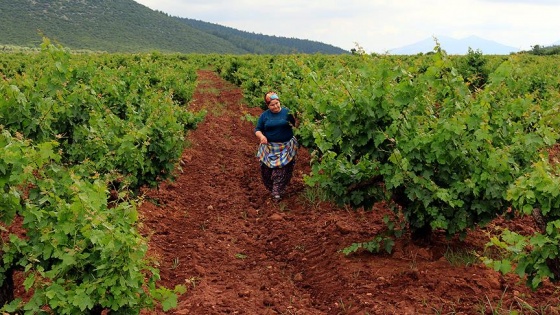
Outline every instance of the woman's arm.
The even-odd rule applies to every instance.
[[[268,141],[265,135],[259,130],[260,131],[256,131],[255,134],[259,139],[261,144],[267,144],[268,142]]]
[[[289,113],[288,116],[288,121],[291,126],[297,128],[299,125],[299,120],[291,113]]]
[[[259,117],[255,130],[255,134],[259,140],[261,144],[267,144],[268,142],[267,138],[266,137],[262,131],[265,127],[265,113],[262,113]]]

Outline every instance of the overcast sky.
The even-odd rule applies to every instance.
[[[257,0],[134,0],[150,8],[167,13],[173,16],[183,17],[205,21],[235,28],[239,30],[263,34],[313,40],[329,44],[348,50],[359,46],[369,53],[374,52],[381,53],[429,38],[441,36],[447,36],[459,39],[474,35],[519,49],[526,50],[537,44],[546,46],[560,41],[560,0],[306,0],[289,0],[279,1]]]

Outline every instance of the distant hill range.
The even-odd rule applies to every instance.
[[[349,52],[331,45],[309,40],[271,36],[256,34],[197,20],[175,17],[151,9],[132,0],[16,0],[12,1],[2,0],[0,4],[0,19],[2,27],[0,34],[0,45],[9,46],[37,47],[42,41],[42,35],[70,49],[113,52],[149,52],[153,51],[186,53],[251,54],[276,54],[303,53],[344,54]]]
[[[436,45],[436,38],[442,49],[446,51],[447,54],[464,55],[468,53],[468,49],[470,48],[474,51],[480,50],[484,55],[507,55],[507,54],[519,52],[519,49],[511,46],[504,45],[494,41],[488,40],[475,36],[471,36],[461,39],[457,39],[444,36],[439,36],[434,38],[430,38],[402,47],[390,50],[389,51],[390,54],[399,55],[408,55],[431,52]]]
[[[177,18],[184,23],[192,27],[223,39],[233,43],[238,47],[249,52],[256,54],[268,54],[272,52],[285,54],[292,53],[308,53],[343,54],[349,52],[337,47],[319,42],[315,41],[259,34],[242,31],[236,29],[198,20],[185,18]]]

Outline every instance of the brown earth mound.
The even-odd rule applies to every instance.
[[[346,257],[340,250],[353,243],[368,241],[386,228],[381,218],[389,212],[381,206],[374,211],[342,209],[314,199],[315,195],[304,187],[303,175],[310,172],[308,151],[301,149],[287,197],[278,204],[272,203],[262,184],[255,154],[257,143],[252,124],[243,118],[248,114],[256,117],[262,110],[244,105],[242,91],[209,71],[199,71],[199,83],[190,109],[208,111],[207,118],[187,137],[191,145],[183,154],[182,167],[175,181],[161,184],[159,188],[146,191],[146,200],[140,208],[145,233],[150,237],[150,252],[160,263],[161,285],[171,288],[178,284],[186,285],[189,291],[180,297],[178,307],[166,314],[451,314],[509,314],[516,311],[520,314],[558,314],[558,287],[548,282],[538,291],[532,292],[515,276],[503,276],[478,262],[451,264],[449,257],[459,258],[472,251],[482,252],[489,235],[507,223],[510,229],[529,232],[533,229],[530,219],[507,222],[498,220],[484,230],[472,231],[465,241],[451,240],[436,236],[429,245],[417,246],[406,237],[398,240],[392,254],[375,255],[362,252]],[[162,310],[144,313],[163,314]]]

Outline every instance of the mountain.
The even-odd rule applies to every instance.
[[[349,52],[337,47],[315,41],[281,37],[259,34],[242,31],[236,29],[198,20],[186,18],[178,18],[184,23],[197,29],[227,40],[233,43],[238,47],[254,54],[266,54],[272,52],[280,54],[287,54],[296,52],[310,54],[318,53],[333,54],[344,54]]]
[[[517,48],[504,45],[494,41],[488,40],[475,36],[471,36],[461,39],[457,39],[444,36],[440,36],[435,38],[428,38],[413,44],[390,50],[389,53],[396,55],[412,55],[414,54],[432,52],[436,44],[436,39],[440,44],[441,48],[449,54],[463,55],[468,53],[468,49],[470,48],[475,51],[480,50],[483,54],[492,55],[507,55],[511,53],[520,51]]]
[[[0,32],[0,44],[35,47],[42,41],[41,34],[69,48],[114,52],[145,52],[149,51],[201,53],[210,51],[221,53],[243,53],[245,52],[227,41],[187,26],[161,13],[156,12],[131,0],[18,0],[14,1],[0,1],[0,17],[2,21],[2,32]]]
[[[154,51],[167,52],[190,53],[244,54],[255,53],[269,54],[305,51],[299,45],[315,47],[313,51],[320,53],[333,53],[333,46],[304,40],[279,38],[277,42],[272,43],[256,41],[252,38],[243,41],[239,39],[251,34],[238,31],[233,38],[221,31],[210,31],[192,26],[184,20],[153,10],[132,0],[20,0],[8,1],[0,1],[0,19],[2,23],[0,34],[0,45],[31,47],[38,47],[44,36],[71,49],[114,52],[149,52]],[[228,32],[233,32],[229,28],[223,27]],[[346,53],[341,48],[337,53]]]

